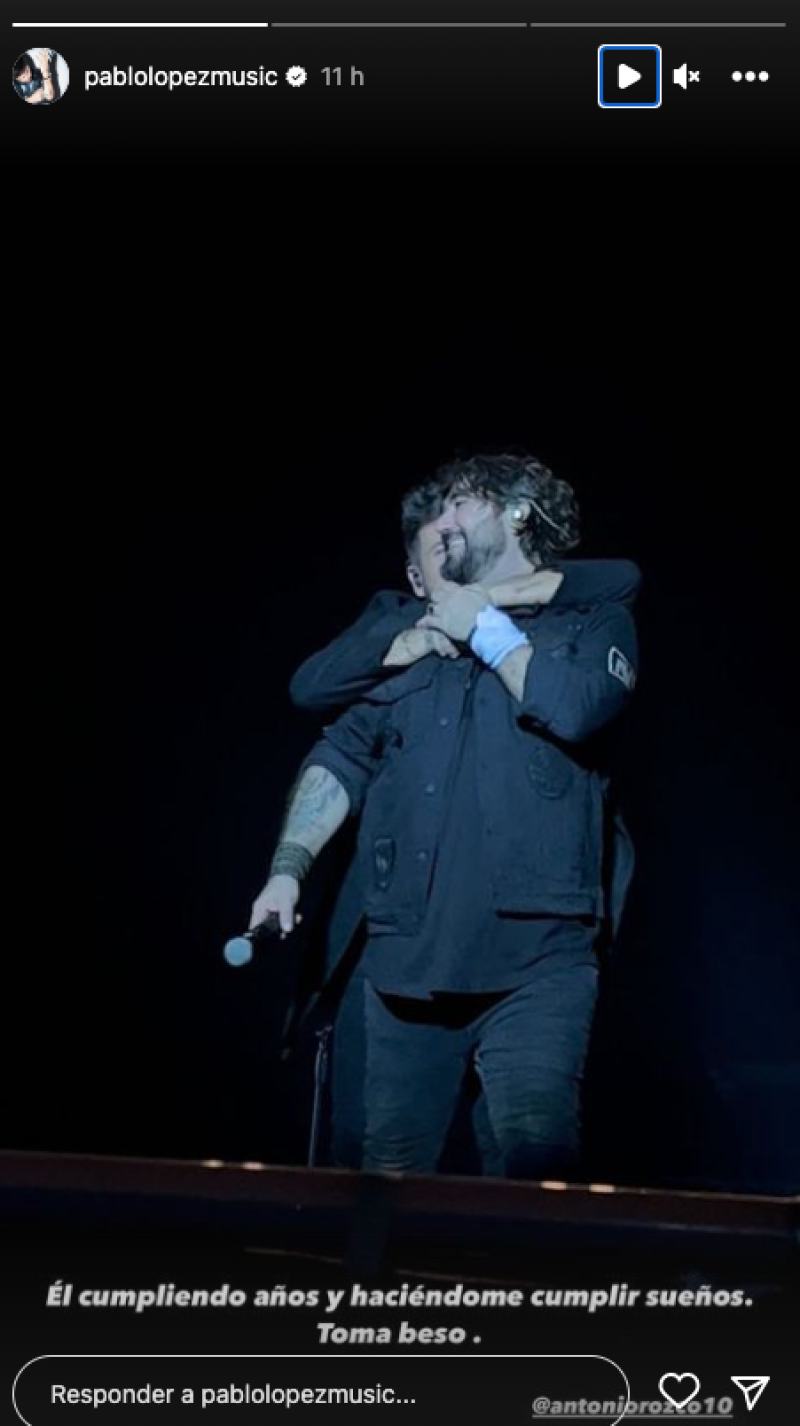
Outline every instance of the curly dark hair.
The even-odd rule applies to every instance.
[[[454,493],[463,492],[490,500],[501,508],[507,508],[520,501],[531,507],[519,538],[525,557],[544,564],[578,545],[580,538],[580,512],[575,492],[565,480],[556,476],[543,462],[529,454],[480,454],[449,462],[438,469],[433,483],[442,490],[442,502]]]
[[[402,498],[401,507],[401,530],[406,553],[409,557],[413,554],[415,545],[420,529],[441,514],[446,494],[439,480],[434,478],[409,490]]]

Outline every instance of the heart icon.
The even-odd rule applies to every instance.
[[[659,1381],[659,1391],[675,1408],[679,1410],[686,1406],[699,1392],[701,1383],[697,1376],[690,1372],[679,1374],[673,1372],[664,1374]],[[684,1383],[693,1383],[692,1387],[684,1396],[676,1397],[667,1387],[666,1383],[671,1383],[679,1390],[685,1390]]]

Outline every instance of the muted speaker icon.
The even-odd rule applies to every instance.
[[[687,64],[683,63],[679,68],[673,69],[673,82],[686,90],[688,81],[687,76]]]

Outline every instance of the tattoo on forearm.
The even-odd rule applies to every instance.
[[[328,769],[311,766],[302,775],[291,794],[280,841],[298,844],[315,856],[343,822],[349,809],[349,800],[343,787]]]

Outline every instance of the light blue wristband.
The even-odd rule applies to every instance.
[[[475,627],[469,641],[471,649],[479,659],[492,669],[496,669],[513,650],[528,643],[527,636],[506,614],[492,605],[489,605],[478,613]]]

